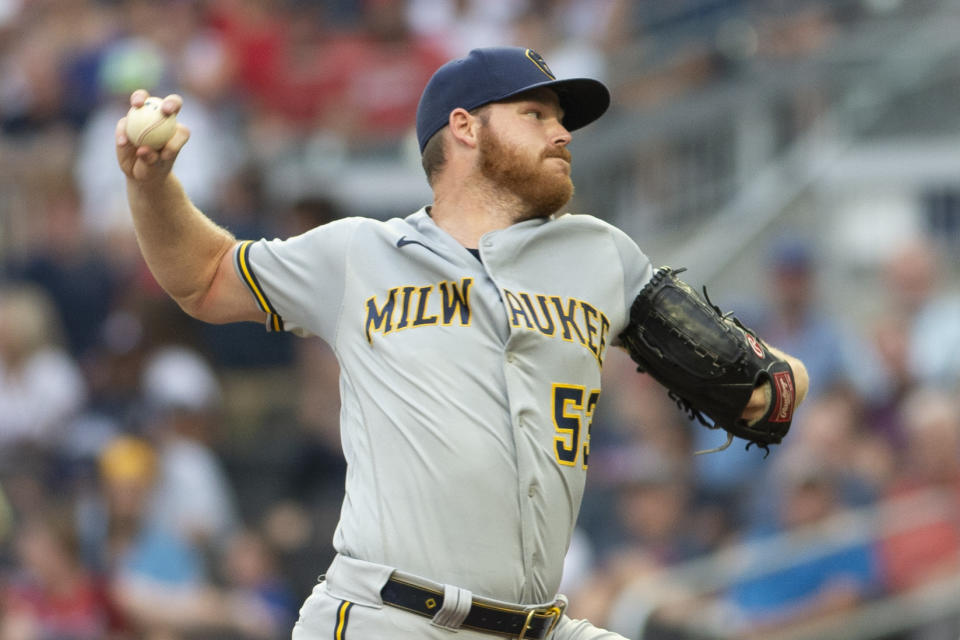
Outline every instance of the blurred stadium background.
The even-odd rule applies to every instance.
[[[612,353],[592,434],[589,488],[564,577],[572,611],[632,638],[710,640],[729,638],[935,640],[960,638],[960,108],[960,1],[933,0],[0,0],[0,640],[286,638],[300,602],[332,556],[330,541],[342,494],[336,362],[321,342],[267,334],[258,326],[201,327],[167,301],[139,259],[113,154],[113,129],[133,88],[185,95],[181,120],[194,132],[177,169],[195,203],[239,237],[287,236],[343,215],[404,216],[429,199],[411,130],[417,96],[436,65],[477,45],[516,44],[538,49],[558,75],[602,77],[614,92],[612,111],[572,144],[577,193],[570,210],[602,216],[629,232],[655,263],[689,267],[688,279],[809,366],[814,385],[788,440],[769,455],[740,447],[694,459],[690,453],[724,439],[685,420],[662,391]]]

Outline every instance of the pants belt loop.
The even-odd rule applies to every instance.
[[[468,590],[451,585],[444,585],[443,605],[432,619],[431,624],[445,629],[454,630],[459,629],[470,611],[472,603],[472,593]]]

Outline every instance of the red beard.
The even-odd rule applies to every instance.
[[[528,150],[504,142],[488,128],[483,128],[479,142],[480,157],[479,162],[482,175],[499,187],[519,197],[525,206],[525,210],[518,213],[518,220],[549,216],[569,202],[574,192],[574,187],[569,175],[554,171],[544,171],[543,160],[552,157],[562,158],[569,163],[572,155],[565,147],[548,150],[534,158]]]

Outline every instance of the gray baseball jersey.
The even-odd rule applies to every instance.
[[[551,601],[560,581],[563,561],[580,505],[589,459],[591,419],[600,393],[601,367],[607,351],[628,320],[629,305],[651,275],[650,263],[633,241],[616,228],[591,216],[575,215],[530,220],[484,235],[479,248],[482,263],[421,211],[389,222],[349,217],[289,239],[240,243],[236,253],[236,269],[268,316],[268,328],[320,336],[333,347],[341,366],[341,434],[347,464],[346,493],[333,545],[341,554],[390,566],[500,600],[523,604]]]

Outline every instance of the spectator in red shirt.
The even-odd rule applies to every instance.
[[[956,399],[946,392],[920,389],[908,396],[902,404],[902,416],[907,442],[901,477],[893,483],[887,497],[885,515],[881,530],[890,532],[881,543],[881,556],[887,588],[893,591],[908,590],[960,572],[960,421]]]
[[[32,516],[20,528],[16,537],[15,546],[18,568],[6,581],[0,597],[1,616],[0,637],[27,640],[54,638],[61,640],[97,640],[126,638],[121,620],[109,599],[105,587],[80,562],[77,540],[69,512],[50,516]]]
[[[326,54],[334,72],[330,109],[325,114],[324,125],[349,138],[359,148],[388,146],[396,143],[413,125],[420,94],[435,69],[446,61],[447,57],[440,45],[414,36],[407,18],[407,2],[403,0],[364,0],[360,31],[355,34],[332,42]]]

